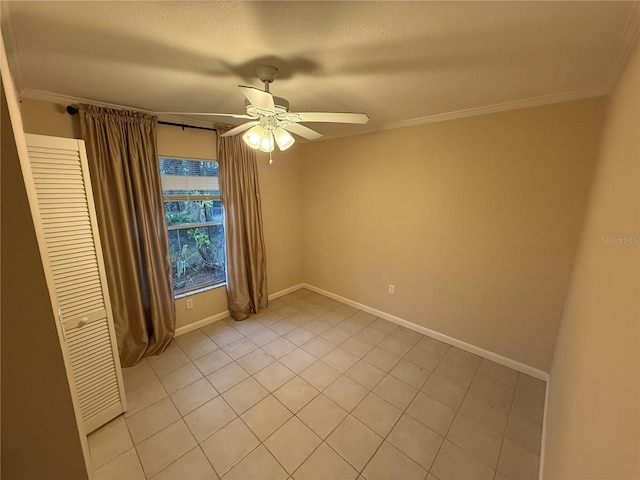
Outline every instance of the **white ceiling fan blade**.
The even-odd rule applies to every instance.
[[[238,126],[228,131],[221,135],[221,137],[226,137],[235,135],[248,129],[254,126],[255,125],[259,124],[259,121],[251,121]]]
[[[369,117],[365,114],[361,113],[340,113],[318,112],[302,112],[298,113],[287,113],[286,115],[288,120],[291,120],[291,116],[295,116],[299,119],[291,121],[306,122],[321,122],[342,123],[361,124],[365,124],[369,121]]]
[[[156,112],[155,115],[180,115],[203,116],[211,116],[228,117],[240,119],[254,119],[258,117],[256,117],[245,114],[230,114],[220,113],[198,112]]]
[[[275,113],[275,106],[273,96],[268,92],[252,87],[238,85],[242,92],[252,105],[261,110],[270,113]]]
[[[314,140],[319,138],[323,135],[305,126],[295,123],[290,124],[282,127],[286,130],[296,134],[306,139],[310,140]]]

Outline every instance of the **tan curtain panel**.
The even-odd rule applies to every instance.
[[[219,137],[227,128],[216,125],[218,135],[217,150],[221,195],[225,216],[225,226],[227,265],[227,295],[230,314],[236,320],[247,319],[249,315],[267,307],[268,295],[266,272],[266,261],[260,196],[255,152],[243,143],[240,136]]]
[[[133,366],[145,355],[161,353],[173,338],[175,327],[175,307],[172,286],[172,275],[157,156],[156,118],[149,115],[86,105],[78,105],[82,135],[86,144],[92,185],[106,268],[106,274],[111,300],[120,359],[123,366]]]

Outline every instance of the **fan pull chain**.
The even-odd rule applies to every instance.
[[[269,164],[271,165],[273,162],[272,155],[272,151],[270,151],[269,154]]]

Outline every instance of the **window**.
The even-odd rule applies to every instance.
[[[218,163],[214,161],[160,157],[159,164],[162,183],[165,216],[168,234],[173,276],[174,293],[179,294],[209,286],[219,284],[225,281],[225,250],[223,216],[218,180]]]

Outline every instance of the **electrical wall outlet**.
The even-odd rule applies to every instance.
[[[389,294],[394,294],[395,292],[395,285],[391,284],[389,284],[388,290]]]
[[[186,302],[186,308],[187,310],[192,309],[194,305],[193,303],[193,299],[187,299]]]

